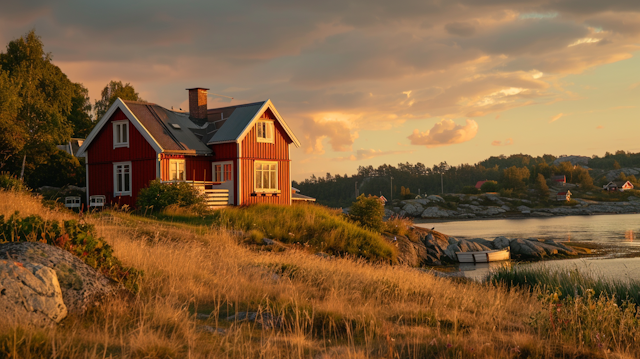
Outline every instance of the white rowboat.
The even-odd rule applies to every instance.
[[[457,258],[460,263],[485,263],[489,262],[506,260],[510,259],[510,253],[508,249],[502,250],[479,251],[473,252],[456,252]]]

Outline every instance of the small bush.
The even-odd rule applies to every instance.
[[[480,193],[480,190],[474,186],[464,186],[461,192],[464,194],[476,194]]]
[[[482,184],[481,189],[482,192],[496,192],[499,190],[499,186],[497,182],[495,181],[486,181],[486,182]]]
[[[0,189],[8,190],[9,191],[24,192],[29,191],[28,187],[24,183],[24,182],[19,179],[15,176],[11,176],[10,174],[6,173],[0,173]]]
[[[364,227],[373,231],[378,232],[382,230],[384,224],[383,220],[384,214],[384,207],[378,196],[370,196],[366,197],[362,193],[352,205],[350,209],[350,217]]]
[[[57,220],[45,220],[36,214],[21,218],[18,211],[5,220],[5,215],[0,215],[0,243],[9,242],[40,242],[56,246],[66,250],[78,257],[87,264],[111,278],[121,283],[128,289],[134,292],[138,291],[137,280],[141,273],[134,269],[124,267],[118,259],[113,256],[113,250],[103,239],[98,237],[93,225],[78,222],[74,220],[64,221],[62,227]]]
[[[171,205],[175,205],[179,207],[193,207],[194,210],[205,210],[205,204],[204,197],[197,189],[185,182],[169,183],[163,183],[159,180],[150,181],[149,187],[142,189],[138,195],[137,204],[139,208],[147,208],[151,207],[155,210],[161,210]]]

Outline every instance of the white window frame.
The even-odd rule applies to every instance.
[[[113,148],[129,147],[130,132],[129,125],[129,120],[122,120],[120,121],[113,121]],[[118,142],[118,135],[122,136],[123,132],[122,130],[124,127],[126,130],[126,141],[122,141]]]
[[[186,181],[186,161],[183,159],[170,159],[169,162],[169,181]],[[183,170],[183,178],[174,179],[172,175],[175,170],[176,178],[179,172],[179,169],[178,164],[182,164]]]
[[[254,161],[253,169],[254,181],[254,192],[259,193],[281,193],[278,186],[279,182],[278,161]],[[265,188],[261,181],[262,187],[258,187],[258,172],[259,170],[255,167],[258,165],[275,165],[275,186],[270,186],[270,188]],[[260,169],[261,176],[264,170],[265,169]],[[270,168],[268,172],[271,172]],[[268,177],[271,179],[271,176]]]
[[[255,126],[257,142],[264,143],[275,143],[275,126],[273,121],[267,120],[258,120]]]
[[[123,196],[132,196],[132,164],[129,160],[129,162],[115,162],[113,163],[114,197]],[[129,190],[127,191],[118,191],[118,166],[129,166],[129,182],[128,180]],[[124,176],[124,172],[122,175]]]
[[[233,161],[224,161],[222,162],[212,162],[212,181],[218,183],[222,183],[230,181],[233,181],[234,176]],[[225,172],[224,168],[226,164],[231,166],[230,178],[231,179],[225,180]],[[221,173],[220,171],[221,176],[218,180],[218,177],[217,179],[216,166],[220,166],[221,168]]]

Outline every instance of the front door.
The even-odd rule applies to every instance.
[[[233,163],[232,161],[225,161],[223,162],[216,162],[212,163],[212,179],[214,183],[211,188],[218,191],[214,192],[216,196],[220,197],[228,194],[227,204],[234,205],[234,189],[235,187]]]

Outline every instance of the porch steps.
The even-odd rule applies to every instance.
[[[201,191],[204,195],[206,205],[211,208],[215,208],[227,206],[229,203],[229,189],[201,189]]]

